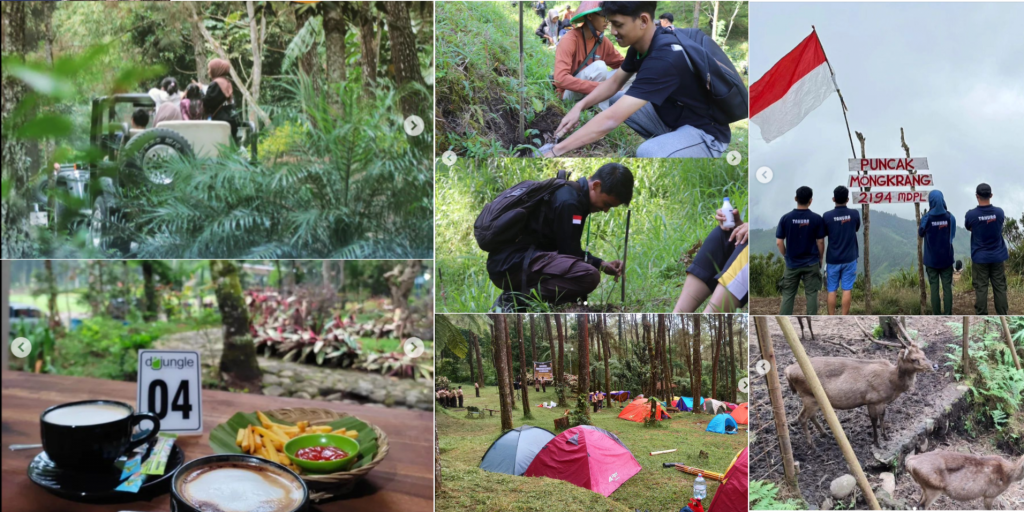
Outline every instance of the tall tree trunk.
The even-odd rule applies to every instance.
[[[882,331],[881,335],[882,339],[895,339],[899,338],[897,323],[898,321],[895,317],[889,316],[881,316],[879,319],[879,323]]]
[[[47,296],[47,305],[49,314],[48,321],[48,328],[55,334],[61,333],[63,326],[58,308],[58,299],[59,291],[54,273],[52,260],[44,260],[45,284]]]
[[[389,286],[392,298],[392,304],[395,308],[404,311],[408,311],[408,299],[415,284],[416,277],[420,275],[422,268],[422,262],[419,260],[408,260],[405,265],[397,264],[391,271],[383,275]]]
[[[261,382],[262,376],[256,357],[256,350],[249,329],[249,318],[238,274],[238,267],[233,261],[211,260],[210,265],[212,279],[223,325],[223,351],[219,367],[219,372],[223,383],[229,389],[246,390],[250,393],[262,394]]]
[[[143,319],[148,322],[157,320],[159,312],[159,299],[155,284],[153,262],[150,260],[143,260],[141,264],[144,282],[144,290],[145,308],[143,312]]]
[[[551,316],[553,315],[544,315],[547,339],[549,346],[549,358],[551,362],[550,366],[551,366],[553,372],[555,371],[556,355],[553,333],[552,329]]]
[[[729,363],[730,361],[729,370],[730,379],[729,383],[731,387],[731,399],[732,403],[737,403],[737,389],[736,358],[734,344],[733,323],[734,319],[734,315],[728,315],[728,337]]]
[[[345,18],[344,4],[336,2],[323,2],[323,25],[325,38],[326,56],[326,73],[329,86],[346,83],[347,79],[346,59],[347,53],[346,40],[348,28]],[[330,94],[330,103],[337,107],[339,103],[339,96],[333,90]]]
[[[604,356],[605,376],[605,383],[606,403],[607,407],[611,408],[610,394],[611,390],[610,377],[609,354],[610,354],[608,336],[606,330],[606,316],[602,315],[600,317],[600,338],[603,349]]]
[[[694,2],[693,17],[693,21],[692,28],[699,29],[700,7],[700,0]]]
[[[410,89],[414,84],[425,85],[420,68],[415,39],[412,29],[407,6],[405,2],[396,1],[382,2],[386,11],[388,22],[388,29],[391,45],[391,52],[396,84],[400,90],[405,89],[401,102],[401,108],[404,116],[419,114],[424,118],[429,112],[426,108],[430,103],[421,91]]]
[[[482,356],[479,341],[477,335],[471,331],[470,334],[470,341],[474,350],[475,350],[477,367],[478,370],[477,375],[477,382],[481,388],[484,388],[485,384],[484,370],[482,364]]]
[[[556,373],[556,379],[559,384],[563,384],[564,382],[564,334],[561,320],[561,316],[556,314],[555,317],[556,329],[557,327],[558,345]]]
[[[190,22],[190,35],[193,48],[193,53],[196,67],[197,77],[197,81],[203,84],[210,83],[208,71],[208,66],[207,51],[205,47],[205,42],[200,30],[195,24],[202,22],[197,19],[192,19]]]
[[[589,346],[588,319],[586,313],[577,315],[579,361],[580,367],[578,378],[578,393],[586,397],[590,386],[589,379],[589,371],[584,371],[584,367],[589,367]],[[589,421],[590,418],[590,412],[586,402],[584,400],[582,414],[583,412]]]
[[[514,400],[514,383],[515,377],[514,366],[514,360],[512,346],[512,339],[509,334],[510,326],[510,322],[506,316],[504,337],[505,341],[505,355],[508,367],[508,385],[513,398],[511,405],[511,409],[516,409],[517,406]]]
[[[2,180],[9,186],[16,196],[26,189],[31,175],[29,167],[28,146],[25,142],[8,135],[19,127],[7,119],[21,102],[26,92],[23,82],[3,72],[2,79],[2,103],[0,103],[0,120],[4,128],[0,133],[0,164]],[[0,205],[0,231],[3,239],[2,252],[2,259],[18,259],[28,257],[32,250],[32,245],[24,218],[28,215],[23,201],[13,202],[6,199]],[[26,29],[27,7],[29,2],[0,2],[2,9],[2,24],[0,49],[3,57],[23,60],[26,49]]]
[[[715,0],[713,6],[712,27],[712,39],[717,43],[719,42],[718,35],[719,6],[719,1]]]
[[[657,363],[654,349],[651,338],[651,323],[645,314],[642,318],[643,330],[643,341],[647,351],[649,360],[650,375],[649,380],[649,393],[645,396],[652,397],[655,395],[656,387]]]
[[[507,339],[506,319],[504,315],[498,314],[491,314],[493,325],[492,343],[499,390],[501,425],[502,432],[513,429],[512,416],[512,409],[513,399],[512,390],[509,384],[510,380],[509,373],[510,373],[505,346]]]
[[[361,63],[363,79],[363,87],[365,96],[373,98],[378,66],[379,36],[381,31],[376,33],[375,29],[377,21],[377,16],[372,6],[374,4],[359,2],[358,6],[360,30],[359,34],[361,54]]]
[[[718,374],[719,365],[718,364],[720,349],[722,338],[722,317],[717,315],[712,317],[715,321],[715,326],[714,335],[712,339],[713,348],[712,352],[713,353],[711,399],[720,398],[722,396],[717,394]]]
[[[314,42],[301,57],[298,62],[301,71],[309,77],[313,82],[314,88],[318,93],[322,92],[320,86],[319,80],[321,72],[318,57],[318,48],[316,43]],[[297,5],[295,10],[296,28],[296,32],[300,32],[307,25],[310,20],[315,18],[320,8],[320,4],[313,4],[311,5]],[[325,41],[331,38],[337,38],[334,34],[328,35],[327,31],[326,20],[324,20]],[[332,52],[336,52],[340,48],[331,48],[326,51],[328,59],[332,58]],[[342,45],[344,45],[344,38],[342,38]],[[332,29],[337,28],[332,26]]]
[[[701,392],[702,385],[701,380],[701,317],[704,315],[693,315],[694,325],[694,336],[692,346],[693,354],[691,359],[692,363],[691,372],[693,376],[693,413],[700,414],[702,410],[700,406]]]
[[[528,391],[529,387],[527,379],[525,349],[524,332],[522,319],[522,315],[516,315],[516,321],[517,333],[519,341],[520,365],[520,379],[522,396],[522,400],[524,411],[524,419],[532,419],[531,411],[528,396]]]
[[[661,357],[660,361],[662,388],[662,394],[667,396],[666,400],[670,402],[672,397],[669,378],[666,332],[665,315],[660,313],[657,317],[657,326]]]
[[[260,101],[260,95],[262,76],[262,63],[263,43],[265,38],[266,28],[265,18],[262,9],[258,19],[255,10],[255,3],[251,0],[246,0],[246,6],[249,19],[250,39],[252,50],[252,63],[250,91],[253,104],[258,105]],[[249,121],[258,125],[258,118],[255,108],[250,108]]]
[[[535,318],[532,314],[529,319],[530,326],[531,354],[531,369],[532,367],[532,362],[537,362],[536,345],[536,339]]]

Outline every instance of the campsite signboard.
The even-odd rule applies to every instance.
[[[534,379],[541,379],[550,380],[554,378],[553,377],[551,366],[551,362],[534,362]]]

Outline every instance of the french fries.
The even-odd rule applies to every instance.
[[[236,438],[236,444],[245,452],[285,466],[297,473],[301,473],[300,468],[292,463],[284,451],[284,445],[290,440],[296,437],[309,434],[335,434],[357,439],[359,435],[357,431],[343,428],[336,430],[327,425],[311,425],[305,420],[297,422],[295,426],[289,426],[272,422],[261,410],[256,413],[261,426],[251,425],[238,431]]]

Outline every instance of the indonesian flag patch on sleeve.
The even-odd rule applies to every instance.
[[[578,225],[582,224],[582,216],[578,215],[573,215],[572,220],[573,225]]]

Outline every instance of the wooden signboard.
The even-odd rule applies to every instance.
[[[534,362],[534,379],[541,379],[550,380],[554,378],[553,377],[551,366],[551,362]]]
[[[848,159],[850,172],[857,172],[861,173],[868,172],[901,171],[907,172],[911,171],[916,172],[922,170],[929,170],[927,158],[923,157],[915,158],[882,158]]]
[[[902,173],[900,174],[850,174],[848,182],[848,188],[875,187],[929,187],[934,185],[932,175],[930,174],[913,174]]]
[[[916,191],[882,191],[860,192],[853,192],[852,196],[853,204],[889,204],[912,203],[927,203],[929,191],[925,190],[918,190]]]

